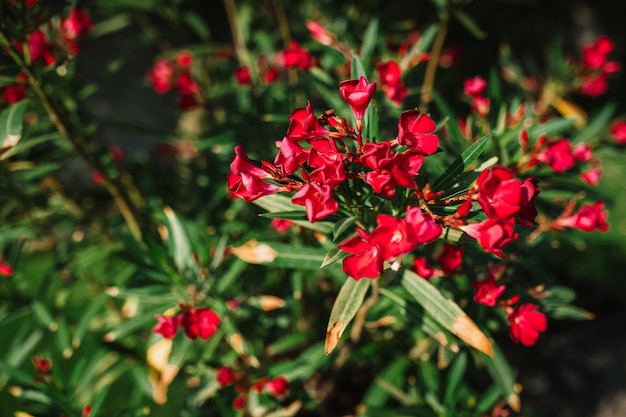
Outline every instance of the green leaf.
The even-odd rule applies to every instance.
[[[487,370],[499,388],[500,393],[507,403],[515,411],[519,411],[521,407],[520,400],[514,388],[515,380],[512,369],[502,352],[497,345],[493,345],[493,356],[486,361]]]
[[[549,137],[560,134],[567,130],[575,125],[579,118],[558,118],[550,121],[541,125],[535,125],[530,128],[528,132],[530,138],[536,138],[541,135],[544,134]]]
[[[0,161],[26,151],[41,143],[49,142],[61,139],[63,138],[57,133],[49,133],[36,138],[29,137],[23,140],[19,141],[16,145],[9,149],[4,152],[0,151]]]
[[[367,75],[362,61],[355,52],[353,55],[351,69],[351,75],[352,79],[357,79],[361,76],[365,77],[367,80]]]
[[[374,52],[378,38],[378,32],[379,22],[377,18],[370,19],[370,21],[363,35],[363,41],[361,47],[361,55],[362,61],[368,63],[372,62],[372,56]]]
[[[183,19],[192,30],[198,35],[201,40],[205,41],[210,38],[210,31],[203,18],[201,18],[196,12],[188,11],[183,14]]]
[[[79,347],[89,326],[92,322],[98,312],[100,312],[106,302],[109,298],[108,294],[102,292],[100,295],[90,301],[88,307],[83,311],[79,320],[75,328],[71,343],[72,346],[75,350]]]
[[[169,234],[167,238],[174,263],[181,275],[189,280],[197,280],[201,274],[193,254],[192,246],[188,236],[182,224],[172,209],[167,206],[164,210],[168,223]]]
[[[401,285],[432,317],[437,322],[443,327],[450,331],[470,346],[488,355],[492,355],[492,345],[484,334],[477,326],[454,301],[448,299],[433,285],[410,270],[403,270],[402,273]]]
[[[337,345],[342,334],[361,306],[371,283],[371,279],[362,279],[358,281],[348,277],[342,286],[333,305],[328,322],[325,345],[325,354],[330,355]]]
[[[261,217],[270,218],[274,218],[290,220],[307,220],[307,215],[305,210],[294,210],[290,211],[276,212],[266,213],[262,213],[258,215]]]
[[[52,316],[51,312],[45,304],[39,301],[33,301],[31,307],[33,315],[38,322],[43,326],[49,330],[55,332],[58,328],[58,324]]]
[[[291,202],[290,197],[277,194],[268,195],[254,201],[255,204],[271,213],[278,212],[288,212],[294,210],[294,206]],[[333,227],[332,223],[321,221],[313,223],[306,221],[301,221],[297,220],[293,222],[300,226],[313,230],[321,232],[328,235],[328,234],[332,233]]]
[[[261,264],[300,270],[319,270],[322,263],[325,257],[325,252],[322,248],[302,247],[294,246],[289,244],[270,242],[260,242],[252,240],[243,245],[231,248],[233,254],[244,261],[253,264]]]
[[[462,352],[457,355],[451,367],[447,376],[446,386],[444,396],[444,405],[449,409],[453,409],[458,399],[458,391],[466,371],[467,367],[467,352]]]
[[[456,120],[455,114],[447,103],[439,94],[436,90],[432,90],[432,94],[434,102],[444,118],[447,119],[446,125],[448,128],[448,132],[453,145],[458,149],[464,147],[467,140],[464,136]]]
[[[28,105],[28,100],[24,100],[17,103],[9,105],[0,115],[0,155],[5,150],[14,146],[21,140],[23,126],[24,114]]]
[[[617,107],[617,103],[612,102],[606,104],[598,114],[580,131],[571,139],[571,143],[588,142],[595,137],[601,135],[609,124]]]
[[[410,362],[407,356],[399,356],[388,365],[384,369],[378,373],[376,380],[372,383],[366,392],[363,397],[362,404],[366,406],[367,409],[374,407],[376,408],[384,406],[390,395],[389,391],[381,387],[380,381],[384,381],[393,386],[398,386],[403,382],[405,372]]]
[[[335,241],[349,228],[357,221],[357,218],[353,216],[349,217],[347,217],[340,220],[336,222],[333,231],[333,241]]]
[[[482,396],[478,401],[476,407],[476,411],[481,414],[491,411],[493,407],[500,398],[501,396],[501,390],[497,384],[492,384],[485,392]]]
[[[320,268],[323,268],[339,261],[346,257],[348,254],[345,252],[337,248],[333,248],[327,252],[321,265]]]
[[[457,180],[482,153],[492,135],[493,134],[488,134],[475,142],[469,147],[463,151],[461,155],[454,161],[434,183],[433,188],[434,191],[444,190],[454,185]]]
[[[464,27],[475,37],[478,39],[483,39],[486,37],[486,33],[480,29],[480,28],[473,18],[462,10],[457,8],[452,10],[452,14],[461,24]]]

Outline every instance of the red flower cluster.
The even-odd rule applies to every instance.
[[[182,311],[177,316],[169,316],[157,315],[156,318],[158,322],[153,329],[153,333],[160,334],[166,338],[172,338],[177,334],[179,326],[183,328],[185,336],[193,340],[198,338],[207,339],[211,337],[216,331],[221,321],[218,315],[213,311],[207,308],[200,308],[185,306],[181,306]]]
[[[614,142],[618,144],[626,144],[626,121],[620,121],[613,122],[609,133]]]
[[[17,52],[24,55],[29,54],[25,58],[26,62],[31,62],[35,64],[43,64],[48,67],[56,63],[61,52],[65,55],[78,53],[81,39],[92,27],[91,19],[85,10],[77,8],[71,8],[68,17],[61,19],[58,27],[49,24],[36,29],[26,37],[27,49],[22,42],[12,41]],[[18,72],[15,76],[16,83],[0,89],[0,99],[8,103],[15,103],[26,98],[26,75]],[[28,8],[32,7],[38,2],[30,0],[25,3]]]
[[[611,39],[606,36],[601,36],[593,42],[590,42],[583,45],[582,50],[582,69],[580,93],[594,97],[604,94],[607,90],[607,80],[608,76],[620,71],[621,67],[619,63],[614,61],[608,61],[607,56],[614,49],[614,45]]]
[[[439,268],[429,266],[427,258],[423,257],[415,257],[413,261],[413,271],[423,278],[428,279],[436,277],[450,275],[461,267],[462,263],[462,256],[463,252],[462,248],[444,241],[442,253],[436,258]]]
[[[271,379],[266,376],[252,382],[248,381],[246,376],[239,373],[228,367],[224,366],[217,369],[216,379],[219,385],[223,388],[232,385],[239,394],[232,403],[232,408],[236,410],[243,408],[247,401],[250,390],[254,390],[255,392],[260,394],[264,391],[273,397],[280,399],[284,398],[288,394],[289,388],[289,383],[286,377],[280,376]]]
[[[260,80],[265,84],[271,84],[277,80],[280,75],[279,71],[286,69],[298,69],[302,71],[308,70],[314,66],[314,61],[308,50],[304,49],[295,41],[291,41],[289,48],[277,52],[273,58],[264,55],[259,58],[256,63],[256,69]],[[244,66],[236,69],[234,72],[235,81],[240,85],[252,85],[252,79],[251,68]]]
[[[176,90],[178,97],[178,107],[183,110],[194,108],[200,105],[202,98],[202,94],[199,86],[195,80],[192,71],[193,55],[188,51],[180,51],[172,60],[164,58],[158,58],[153,67],[147,75],[147,79],[157,93],[163,94],[172,89]]]
[[[525,346],[531,346],[535,344],[538,338],[540,333],[546,331],[547,327],[547,321],[546,316],[542,313],[537,311],[538,306],[533,304],[528,303],[516,307],[508,314],[507,319],[510,324],[509,332],[511,337],[516,343],[520,343]]]
[[[409,93],[409,89],[405,85],[401,79],[402,71],[398,63],[394,59],[386,62],[380,63],[376,66],[378,77],[382,90],[390,101],[399,107],[404,99]]]
[[[470,107],[473,112],[484,120],[488,115],[490,107],[490,99],[483,95],[485,89],[487,85],[486,81],[481,76],[477,76],[473,78],[465,80],[464,85],[464,92],[470,100]]]
[[[515,240],[518,236],[514,230],[516,218],[523,225],[527,227],[531,225],[537,216],[537,212],[532,201],[538,194],[537,180],[528,178],[523,181],[515,178],[515,173],[509,169],[501,166],[496,166],[482,171],[476,182],[476,188],[472,198],[477,200],[487,217],[483,222],[460,226],[462,230],[476,239],[485,251],[492,253],[499,257],[504,257],[502,250],[503,246]]]
[[[549,140],[543,135],[538,138],[530,151],[527,151],[528,137],[528,133],[524,130],[520,137],[522,151],[526,154],[519,160],[518,169],[521,171],[525,171],[534,167],[538,164],[546,165],[553,171],[559,174],[562,174],[574,168],[581,169],[580,179],[590,185],[594,186],[598,184],[601,178],[600,160],[595,157],[592,146],[586,143],[582,142],[572,146],[568,139],[564,138]]]

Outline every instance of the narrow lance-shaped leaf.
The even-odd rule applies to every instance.
[[[342,286],[332,308],[327,327],[325,346],[325,354],[328,355],[335,349],[344,331],[349,323],[354,317],[362,304],[368,289],[371,283],[371,279],[366,279],[356,280],[348,278]]]
[[[19,141],[21,139],[23,127],[24,114],[28,104],[28,101],[24,100],[7,107],[0,115],[0,155],[16,145]]]
[[[462,152],[462,153],[444,172],[434,183],[433,188],[435,190],[441,190],[446,188],[452,186],[467,168],[481,155],[485,148],[491,135],[491,134],[484,136],[478,140]]]
[[[451,300],[447,299],[436,287],[413,272],[409,270],[403,270],[401,284],[414,299],[442,326],[450,331],[470,346],[490,356],[493,355],[493,349],[491,344],[485,335],[478,327],[464,312],[458,305]]]
[[[520,398],[515,390],[515,380],[512,369],[500,349],[494,345],[492,358],[486,360],[487,370],[499,388],[502,396],[503,396],[509,406],[515,411],[519,411],[521,408]]]
[[[191,244],[182,224],[172,209],[167,206],[164,210],[168,223],[168,228],[171,235],[167,237],[171,242],[172,257],[179,272],[186,277],[193,278],[187,275],[193,274],[196,279],[199,275],[199,271],[198,266],[194,258]]]
[[[319,270],[325,258],[325,252],[323,249],[308,247],[299,247],[291,245],[272,242],[259,242],[255,240],[251,240],[238,247],[232,247],[231,250],[234,255],[248,263],[255,264],[262,264],[301,270]]]

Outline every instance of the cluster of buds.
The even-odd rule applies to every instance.
[[[271,84],[278,80],[280,75],[280,71],[284,70],[295,69],[303,71],[307,71],[314,66],[314,60],[310,53],[297,42],[292,40],[288,48],[280,50],[271,59],[265,56],[261,56],[257,61],[256,68],[259,78],[264,84]],[[240,85],[252,85],[252,77],[251,68],[244,66],[236,69],[234,73],[235,81]]]
[[[261,394],[264,392],[277,399],[282,399],[287,396],[289,389],[289,382],[286,377],[282,376],[271,378],[264,376],[257,380],[250,382],[248,377],[229,367],[224,366],[217,369],[216,379],[220,387],[224,388],[232,385],[238,394],[232,404],[232,408],[236,410],[242,409],[245,405],[251,391]]]
[[[602,170],[600,166],[601,161],[594,157],[593,147],[589,144],[583,142],[577,143],[572,146],[571,142],[566,138],[557,138],[549,140],[545,135],[540,136],[535,142],[533,146],[529,150],[529,140],[527,131],[523,130],[520,136],[520,142],[522,153],[523,154],[517,166],[518,171],[526,171],[531,169],[538,165],[548,166],[552,171],[558,174],[563,174],[575,168],[580,172],[580,178],[586,183],[593,186],[597,185],[601,178]]]
[[[172,59],[162,58],[158,58],[155,62],[152,68],[148,73],[146,78],[158,94],[164,94],[173,89],[178,93],[178,107],[183,110],[194,108],[200,105],[202,98],[201,90],[193,75],[192,65],[193,63],[193,55],[188,51],[181,51]]]
[[[614,61],[609,61],[606,56],[614,50],[614,45],[612,40],[606,36],[601,36],[593,42],[585,43],[582,48],[581,75],[580,73],[581,80],[580,93],[586,95],[594,97],[604,94],[607,90],[608,86],[607,80],[609,76],[619,71],[621,67],[619,63]]]
[[[480,118],[485,119],[489,113],[490,105],[490,99],[483,94],[487,85],[486,81],[480,75],[464,81],[464,94],[469,98],[471,110]]]
[[[159,334],[168,339],[174,338],[178,331],[179,326],[183,328],[185,336],[192,340],[196,340],[199,337],[203,339],[209,339],[216,331],[221,322],[218,314],[207,308],[199,308],[191,306],[180,305],[181,312],[173,316],[156,315],[157,323],[153,329],[153,333]]]
[[[79,52],[81,40],[92,26],[91,18],[85,10],[78,8],[72,8],[67,17],[63,18],[56,24],[50,21],[28,34],[25,41],[13,40],[13,45],[17,53],[23,57],[24,61],[28,63],[41,64],[47,67],[55,65],[61,56],[66,58]],[[0,89],[0,99],[8,103],[15,103],[22,100],[26,97],[26,74],[18,73],[15,77],[16,82]],[[32,8],[38,3],[35,1],[26,1],[26,8]]]

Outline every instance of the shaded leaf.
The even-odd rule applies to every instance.
[[[433,190],[437,191],[445,189],[454,185],[454,184],[463,173],[482,153],[492,135],[488,134],[475,142],[469,147],[463,151],[461,155],[455,160],[433,184]]]
[[[367,279],[355,280],[351,278],[347,278],[341,288],[333,305],[327,327],[325,347],[325,354],[330,355],[337,345],[344,331],[349,323],[354,317],[361,306],[372,280]]]

